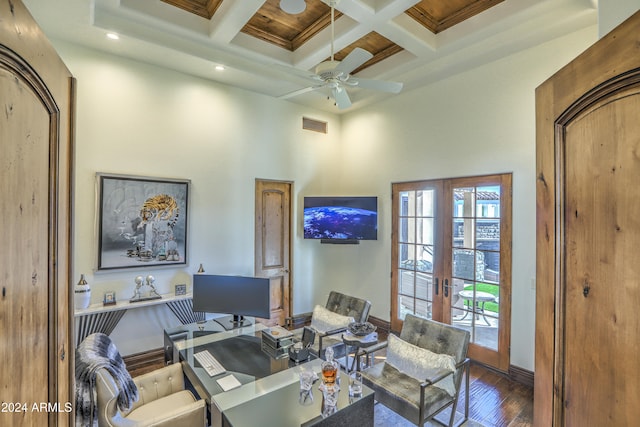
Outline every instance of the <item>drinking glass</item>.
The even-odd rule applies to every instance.
[[[299,403],[304,404],[302,403],[312,402],[313,400],[312,386],[314,381],[316,377],[313,371],[307,370],[302,370],[299,375],[300,383],[300,388]]]
[[[349,396],[358,398],[362,396],[362,379],[361,372],[356,371],[349,374]]]
[[[322,415],[321,413],[323,419],[334,413],[337,412],[337,405],[339,388],[336,384],[332,386],[327,386],[323,387],[323,396]]]

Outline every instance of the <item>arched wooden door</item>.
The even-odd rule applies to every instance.
[[[73,417],[73,360],[74,350],[71,339],[70,284],[70,248],[71,158],[73,79],[20,0],[0,0],[0,99],[2,107],[0,118],[0,224],[2,247],[0,263],[0,400],[3,404],[0,424],[11,426],[69,426]]]
[[[271,288],[271,318],[266,322],[270,325],[284,325],[286,317],[290,317],[291,305],[290,301],[291,291],[290,287],[291,273],[291,200],[292,182],[256,179],[255,190],[255,229],[254,268],[256,276],[270,278]]]
[[[640,11],[539,87],[536,93],[537,125],[537,272],[536,341],[534,419],[535,426],[623,426],[636,425],[640,416],[640,391],[637,359],[640,352],[640,317],[637,313],[640,296],[638,251],[640,240]]]

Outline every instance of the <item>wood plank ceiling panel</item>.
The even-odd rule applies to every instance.
[[[160,0],[165,3],[169,4],[189,12],[207,19],[211,19],[222,2],[224,0]]]
[[[296,15],[291,15],[282,11],[279,6],[279,0],[267,0],[257,12],[247,23],[241,31],[247,34],[292,51],[297,49],[323,29],[330,25],[330,7],[320,1],[308,1],[304,12]],[[336,19],[342,15],[336,11],[335,15]]]
[[[500,3],[505,0],[423,0],[405,12],[410,16],[432,32],[436,34],[478,14]]]

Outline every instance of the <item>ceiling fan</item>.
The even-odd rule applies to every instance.
[[[369,79],[354,77],[350,73],[373,57],[371,53],[359,47],[354,48],[342,61],[334,61],[334,18],[335,6],[341,0],[330,0],[331,10],[331,52],[330,59],[319,64],[315,69],[315,74],[308,77],[317,84],[285,94],[278,98],[285,99],[293,97],[312,91],[325,88],[330,89],[336,105],[339,109],[346,109],[352,105],[351,100],[347,92],[347,88],[360,88],[376,90],[396,94],[402,90],[403,83],[397,82]]]

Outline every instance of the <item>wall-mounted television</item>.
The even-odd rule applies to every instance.
[[[338,196],[334,197],[320,196],[318,197],[304,197],[304,222],[303,227],[305,239],[318,239],[327,243],[357,243],[362,240],[377,240],[378,212],[377,196],[356,196],[352,197]]]
[[[251,325],[250,321],[243,316],[249,316],[263,318],[270,318],[270,278],[264,278],[223,275],[193,274],[193,311],[197,312],[230,314],[230,316],[217,318],[213,320],[228,330],[240,327]]]

